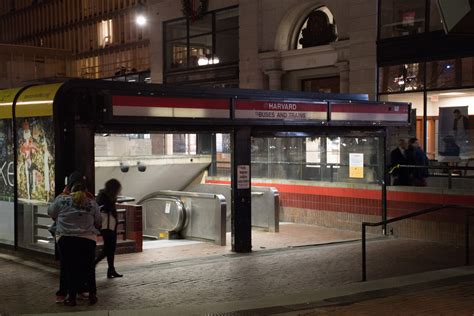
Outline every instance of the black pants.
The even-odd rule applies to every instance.
[[[87,284],[87,289],[89,293],[96,294],[95,266],[94,262],[96,242],[92,240],[80,237],[63,236],[58,240],[59,248],[59,252],[62,268],[66,281],[68,294],[70,299],[75,299],[78,291],[83,289],[85,284]]]
[[[117,242],[117,238],[116,231],[108,229],[103,229],[102,228],[101,233],[103,240],[103,248],[96,260],[96,264],[106,257],[107,257],[108,267],[110,270],[114,270],[114,259],[116,248]]]

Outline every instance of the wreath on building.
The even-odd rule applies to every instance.
[[[182,0],[182,11],[184,16],[194,22],[194,21],[202,19],[203,17],[207,12],[208,8],[209,0],[199,0],[199,5],[196,7],[198,0]]]

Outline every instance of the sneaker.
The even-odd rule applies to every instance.
[[[66,296],[60,295],[56,295],[56,299],[55,302],[58,303],[62,303],[66,300]]]
[[[77,299],[80,300],[88,300],[89,298],[89,293],[87,292],[82,292],[84,293],[79,293]]]

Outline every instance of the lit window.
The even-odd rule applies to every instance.
[[[424,88],[423,83],[424,63],[413,63],[411,64],[405,64],[392,66],[388,66],[379,68],[379,92],[403,92],[416,91]]]
[[[112,33],[113,28],[112,27],[112,21],[110,18],[109,20],[105,20],[100,22],[98,28],[98,37],[100,41],[100,46],[102,47],[106,47],[112,43],[113,42]]]
[[[164,42],[165,58],[165,67],[166,71],[183,70],[229,63],[236,63],[239,58],[239,50],[238,46],[239,40],[238,8],[232,8],[207,13],[202,19],[194,21],[187,19],[182,19],[166,22],[164,25],[165,44]]]

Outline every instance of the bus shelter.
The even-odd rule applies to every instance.
[[[229,133],[231,137],[232,237],[232,250],[236,252],[251,252],[251,218],[252,142],[258,137],[312,137],[316,135],[359,137],[375,137],[379,140],[371,158],[365,157],[361,152],[348,152],[347,177],[356,179],[364,177],[364,167],[369,164],[377,165],[378,182],[385,183],[385,159],[387,127],[401,127],[409,125],[411,104],[407,103],[370,102],[365,95],[308,93],[298,92],[186,87],[170,87],[162,85],[89,80],[71,80],[61,83],[31,86],[0,91],[0,138],[2,179],[0,183],[0,245],[42,252],[51,252],[51,246],[38,238],[37,229],[48,225],[51,221],[43,215],[48,205],[64,188],[68,174],[75,170],[80,170],[86,175],[89,189],[94,193],[94,136],[98,133],[138,133],[161,132]],[[380,213],[381,219],[387,217],[382,208]]]

